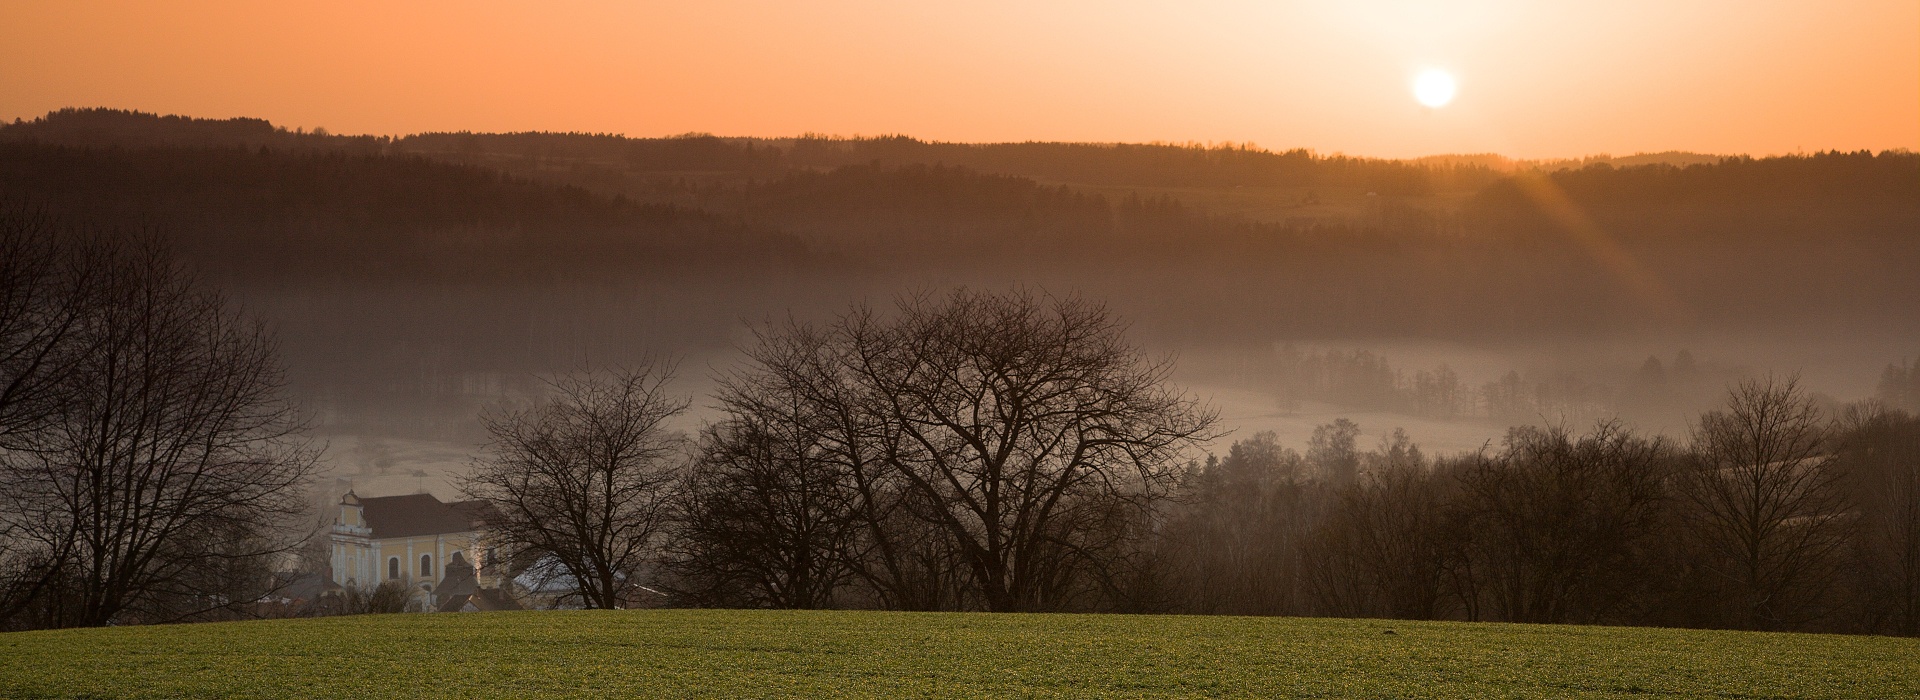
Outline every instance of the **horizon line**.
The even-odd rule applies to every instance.
[[[323,126],[287,125],[259,116],[209,117],[126,108],[101,106],[84,107],[67,106],[30,117],[0,116],[0,129],[43,121],[65,112],[106,111],[160,119],[173,118],[200,121],[258,120],[274,127],[277,132],[304,135],[399,140],[412,137],[462,134],[500,136],[521,135],[562,135],[644,140],[665,140],[683,138],[714,138],[722,140],[777,141],[823,140],[828,141],[868,141],[900,138],[927,144],[973,146],[1040,144],[1091,146],[1132,146],[1165,147],[1205,150],[1241,150],[1274,154],[1304,153],[1312,157],[1326,159],[1342,158],[1394,162],[1411,162],[1448,159],[1499,159],[1512,166],[1533,166],[1595,162],[1653,156],[1692,156],[1719,160],[1744,158],[1759,159],[1862,152],[1837,149],[1819,149],[1761,154],[1745,153],[1721,153],[1680,149],[1642,150],[1623,155],[1602,152],[1571,156],[1517,157],[1494,151],[1437,153],[1417,156],[1386,156],[1354,154],[1341,151],[1323,151],[1307,146],[1272,149],[1252,141],[1151,140],[1141,141],[1107,140],[1058,140],[1044,139],[968,141],[925,138],[902,132],[867,134],[845,134],[809,131],[787,136],[721,135],[698,130],[656,135],[633,135],[628,133],[569,130],[521,130],[517,131],[425,130],[402,134],[338,133]],[[1899,146],[1880,149],[1863,149],[1874,156],[1913,153],[1914,149]]]

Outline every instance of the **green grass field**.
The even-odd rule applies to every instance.
[[[0,694],[10,697],[793,697],[1552,697],[1673,696],[1727,698],[1920,697],[1920,639],[1583,627],[1272,618],[722,611],[626,611],[403,615],[0,634]]]

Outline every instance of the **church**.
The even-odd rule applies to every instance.
[[[342,497],[330,536],[331,547],[330,564],[332,584],[349,589],[369,590],[394,580],[413,588],[424,609],[442,611],[517,608],[501,591],[502,574],[491,549],[486,547],[483,530],[486,504],[476,501],[443,502],[430,494],[361,498],[350,490]]]

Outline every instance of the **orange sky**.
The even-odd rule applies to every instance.
[[[1490,151],[1530,158],[1681,150],[1764,155],[1802,150],[1920,148],[1920,0],[1792,2],[1623,1],[1087,2],[925,3],[548,0],[541,2],[123,2],[0,0],[0,118],[31,117],[65,106],[104,106],[208,117],[251,116],[342,133],[398,134],[432,130],[575,130],[650,136],[699,131],[728,135],[905,134],[937,140],[1224,141],[1388,157]],[[1443,67],[1459,77],[1459,97],[1444,109],[1426,110],[1412,99],[1409,81],[1423,67]]]

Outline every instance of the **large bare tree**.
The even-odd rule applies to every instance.
[[[993,293],[960,289],[947,294],[909,296],[889,315],[859,305],[822,331],[794,324],[764,333],[752,355],[759,367],[732,381],[730,404],[767,411],[770,420],[792,415],[832,443],[869,521],[879,565],[894,569],[877,580],[910,579],[909,569],[933,573],[953,564],[964,578],[963,603],[995,611],[1059,609],[1122,580],[1140,551],[1139,540],[1152,512],[1178,480],[1177,465],[1189,446],[1214,436],[1215,414],[1166,384],[1172,362],[1148,357],[1124,341],[1121,324],[1097,303],[1025,292]],[[798,398],[807,410],[782,412],[762,391]]]
[[[552,564],[537,569],[566,575],[584,606],[607,609],[623,607],[633,600],[650,565],[656,560],[658,539],[670,521],[671,498],[682,477],[684,440],[665,423],[688,407],[689,401],[666,393],[673,371],[669,364],[651,361],[632,367],[598,372],[582,370],[555,377],[546,384],[550,394],[530,406],[501,408],[481,418],[491,438],[486,454],[476,459],[463,493],[492,506],[487,526],[508,560]]]
[[[1704,413],[1693,430],[1691,463],[1681,472],[1680,491],[1689,499],[1690,532],[1704,548],[1704,563],[1724,592],[1722,599],[1730,606],[1728,623],[1749,628],[1778,629],[1818,614],[1817,606],[1834,577],[1837,553],[1845,540],[1849,505],[1833,463],[1826,420],[1818,406],[1802,393],[1795,378],[1742,381],[1730,390],[1725,409]]]
[[[300,540],[290,521],[305,510],[304,488],[313,472],[315,455],[301,435],[305,424],[285,394],[274,342],[262,324],[243,316],[177,264],[164,244],[152,237],[100,236],[80,258],[88,270],[87,303],[62,338],[73,354],[61,366],[59,399],[41,423],[12,441],[0,462],[0,507],[18,540],[54,556],[60,584],[39,607],[47,617],[36,624],[97,625],[119,620],[166,621],[237,606],[264,592],[272,557],[290,551]]]
[[[751,421],[796,431],[796,437],[813,441],[812,463],[793,462],[790,466],[826,467],[836,472],[841,486],[851,495],[845,503],[856,526],[848,554],[854,573],[878,605],[891,609],[932,610],[959,606],[964,575],[953,545],[937,527],[916,516],[932,507],[892,464],[888,457],[899,452],[904,435],[873,402],[871,389],[859,376],[858,348],[842,331],[840,323],[827,328],[792,323],[757,330],[757,342],[748,350],[752,365],[723,377],[717,400],[732,421]]]

